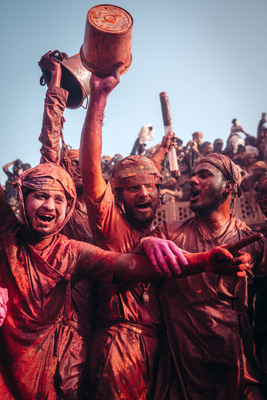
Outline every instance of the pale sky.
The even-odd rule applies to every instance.
[[[109,3],[125,8],[132,15],[134,22],[132,41],[132,65],[108,99],[103,130],[103,153],[112,156],[117,152],[126,157],[130,152],[141,126],[148,123],[153,125],[155,140],[148,143],[149,147],[159,143],[164,133],[159,97],[160,92],[167,91],[169,95],[174,131],[186,144],[196,130],[204,132],[204,141],[213,141],[219,137],[226,141],[233,118],[237,118],[247,132],[254,135],[262,112],[267,112],[267,49],[266,42],[267,0],[261,0],[123,0]],[[1,184],[7,179],[1,167],[8,162],[18,158],[35,166],[40,158],[38,137],[41,129],[44,97],[46,89],[38,84],[41,73],[38,63],[41,56],[49,50],[61,50],[71,56],[78,53],[83,41],[87,11],[93,6],[101,3],[94,1],[49,0],[45,2],[38,0],[2,1],[0,6],[1,68],[1,117],[0,121],[1,143],[0,150]],[[79,148],[80,135],[86,111],[82,108],[74,110],[67,109],[64,115],[66,119],[64,134],[66,142],[74,148]]]

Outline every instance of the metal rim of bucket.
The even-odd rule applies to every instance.
[[[84,67],[89,71],[96,75],[102,76],[103,77],[111,75],[109,74],[108,74],[106,70],[103,70],[99,68],[97,68],[92,64],[87,61],[85,62],[83,54],[83,46],[81,46],[80,53],[81,61]],[[130,52],[130,58],[128,63],[124,64],[120,67],[120,75],[122,75],[128,71],[131,65],[132,61],[132,55]]]

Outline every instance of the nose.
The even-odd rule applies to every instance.
[[[199,182],[198,177],[197,179],[197,175],[195,175],[191,177],[189,182],[191,186],[193,183],[195,184],[198,184]]]
[[[145,185],[141,185],[140,187],[139,196],[142,197],[147,197],[149,196],[149,192]]]
[[[53,197],[48,197],[45,201],[43,205],[43,207],[50,211],[55,209],[55,203]]]

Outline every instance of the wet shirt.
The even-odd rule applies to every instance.
[[[240,318],[244,316],[251,300],[249,295],[248,282],[253,287],[253,276],[257,271],[257,265],[262,256],[262,243],[257,243],[243,249],[252,255],[252,272],[248,278],[238,278],[234,276],[222,276],[210,273],[201,274],[163,283],[160,298],[163,314],[176,369],[181,375],[185,385],[185,390],[189,399],[235,399],[242,398],[241,392],[244,392],[242,371],[244,367],[244,376],[249,380],[261,381],[262,377],[255,362],[253,343],[253,332],[247,318]],[[228,227],[222,227],[213,235],[203,226],[199,226],[195,218],[191,218],[183,222],[167,222],[156,229],[154,234],[171,240],[180,247],[193,253],[206,251],[218,245],[233,242],[252,234],[251,230],[234,217]],[[246,369],[249,362],[256,368]],[[246,354],[247,362],[243,364],[243,358]],[[243,344],[243,350],[241,346],[241,340]],[[239,329],[241,323],[243,328]]]
[[[124,287],[118,287],[113,285],[107,289],[101,284],[98,289],[98,293],[100,297],[99,308],[99,317],[97,320],[107,323],[118,320],[122,320],[147,326],[157,331],[161,323],[161,318],[158,300],[158,284],[141,283],[138,285],[130,288]],[[85,200],[87,207],[90,222],[93,235],[94,244],[106,250],[117,251],[124,253],[129,252],[137,246],[141,238],[149,233],[146,231],[140,231],[134,228],[120,211],[115,204],[114,197],[111,190],[110,184],[108,182],[106,191],[101,202],[95,204],[85,193]],[[144,287],[150,286],[147,291],[149,298],[149,302],[145,302],[143,298]]]
[[[6,206],[4,202],[2,192],[0,204],[0,286],[8,289],[9,300],[7,306],[7,315],[3,325],[0,330],[0,391],[2,399],[14,399],[25,398],[34,400],[47,398],[56,399],[53,383],[53,379],[57,362],[57,346],[61,345],[58,334],[61,323],[67,311],[66,303],[69,279],[72,286],[81,279],[85,278],[96,281],[112,282],[113,274],[113,267],[118,255],[105,252],[89,244],[69,240],[64,236],[59,234],[54,237],[52,243],[41,253],[37,251],[25,241],[24,229]]]

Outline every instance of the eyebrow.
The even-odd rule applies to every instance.
[[[197,174],[201,172],[206,172],[211,173],[213,172],[209,170],[211,169],[203,168],[201,169],[200,169],[197,171],[193,171],[192,176]]]

